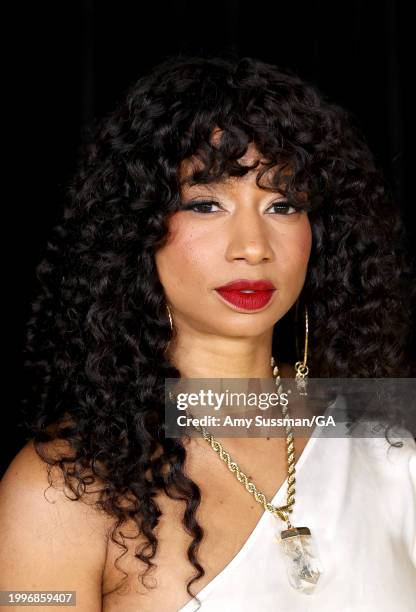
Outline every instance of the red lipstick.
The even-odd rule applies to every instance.
[[[276,289],[274,285],[270,281],[264,280],[253,281],[246,279],[238,279],[215,289],[220,296],[229,303],[241,309],[248,310],[257,310],[263,308],[271,299]]]

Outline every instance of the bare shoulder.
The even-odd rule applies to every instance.
[[[68,490],[64,491],[64,481],[59,469],[54,467],[48,479],[48,466],[37,453],[31,440],[18,453],[9,466],[0,483],[0,590],[72,590],[77,592],[77,610],[94,612],[102,609],[101,600],[101,579],[106,556],[108,530],[114,519],[98,511],[94,503],[70,499],[75,496]],[[56,445],[49,448],[51,452],[62,452],[63,448]]]

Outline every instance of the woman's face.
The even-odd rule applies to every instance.
[[[156,264],[160,280],[164,288],[175,326],[180,332],[190,328],[194,331],[224,336],[256,336],[266,332],[288,311],[298,298],[305,280],[312,241],[312,234],[307,212],[298,212],[283,202],[284,198],[278,193],[260,189],[255,182],[257,169],[241,177],[232,177],[224,184],[183,186],[181,197],[184,206],[191,203],[195,209],[176,211],[169,220],[169,234],[167,243],[156,252]],[[238,279],[255,281],[264,280],[271,282],[276,289],[266,295],[271,297],[267,303],[256,302],[253,310],[245,303],[231,303],[215,289]],[[187,177],[196,165],[185,159],[180,170],[181,181]],[[258,158],[257,150],[251,145],[240,163],[247,164]],[[262,178],[262,184],[267,184],[267,173]],[[199,201],[205,201],[203,206],[194,206]]]

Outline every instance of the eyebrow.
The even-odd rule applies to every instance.
[[[221,185],[226,183],[229,182],[229,178],[228,178],[224,176],[219,177],[214,181],[199,182],[194,180],[194,175],[189,175],[191,176],[186,177],[179,182],[180,186],[190,186],[199,185],[210,186]]]
[[[187,186],[191,187],[196,186],[201,186],[214,189],[217,186],[221,187],[222,185],[232,184],[232,178],[238,179],[238,177],[231,177],[224,175],[217,177],[212,181],[204,181],[202,182],[194,180],[194,175],[190,175],[182,179],[178,184],[182,187]],[[279,193],[279,192],[274,185],[271,184],[267,186],[263,186],[264,190]]]
[[[227,178],[222,177],[221,180],[217,180],[209,182],[195,182],[192,176],[187,177],[180,182],[180,186],[183,188],[185,186],[194,187],[203,187],[210,192],[215,192],[215,188],[225,185],[230,182]],[[275,194],[287,199],[287,195],[279,190],[272,186],[262,188],[266,192]]]

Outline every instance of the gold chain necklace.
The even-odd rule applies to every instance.
[[[286,438],[287,470],[287,491],[286,504],[278,507],[272,504],[247,476],[224,448],[204,426],[194,425],[195,429],[201,432],[204,439],[209,443],[211,447],[227,465],[230,471],[234,473],[238,481],[243,484],[245,488],[266,510],[287,523],[287,529],[280,532],[280,537],[276,536],[276,541],[282,545],[284,550],[290,584],[297,590],[307,594],[312,593],[322,572],[322,567],[315,551],[309,527],[293,527],[290,521],[289,515],[293,510],[295,499],[295,459],[294,438],[287,405],[281,405],[282,417],[287,420],[285,426]],[[283,390],[277,364],[272,355],[270,364],[273,369],[273,375],[279,395]]]

